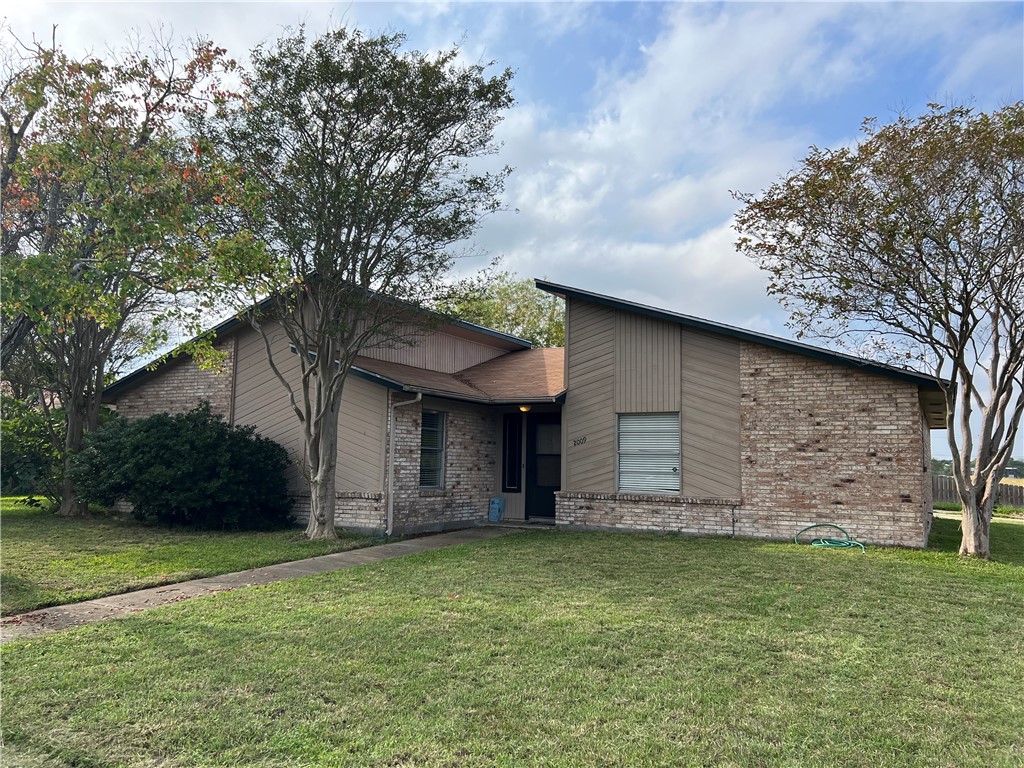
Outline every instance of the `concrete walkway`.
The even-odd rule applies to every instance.
[[[422,552],[514,534],[522,530],[513,528],[486,527],[460,530],[311,558],[157,587],[66,605],[37,610],[0,619],[0,642],[28,639],[69,628],[112,619],[135,612],[198,597],[255,585],[267,584],[391,559],[409,554]]]

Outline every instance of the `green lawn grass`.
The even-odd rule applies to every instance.
[[[1024,524],[998,521],[992,527],[994,562],[965,561],[947,551],[827,550],[781,543],[631,534],[531,532],[303,579],[203,598],[2,648],[4,737],[15,758],[31,764],[90,766],[871,766],[1021,766],[1024,755]],[[943,550],[956,545],[956,521],[935,521],[935,540]]]
[[[27,506],[19,498],[0,499],[0,609],[4,615],[130,591],[146,587],[235,571],[350,549],[372,543],[368,537],[346,536],[336,543],[308,542],[298,530],[253,533],[200,532],[143,525],[128,518],[99,516],[79,519],[63,519],[41,509]]]

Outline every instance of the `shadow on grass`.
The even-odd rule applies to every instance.
[[[369,536],[343,535],[335,542],[310,542],[297,527],[273,531],[209,531],[146,525],[125,516],[96,514],[80,518],[60,518],[51,512],[27,506],[21,498],[0,498],[3,531],[2,596],[0,611],[6,616],[41,608],[143,589],[149,587],[324,555],[379,543]]]
[[[4,617],[20,611],[12,611],[7,608],[8,604],[15,605],[29,605],[45,607],[51,604],[52,599],[47,590],[34,580],[9,572],[4,572],[0,581],[0,604],[5,605],[2,613]]]
[[[1011,565],[1024,566],[1024,525],[1016,522],[994,518],[991,525],[990,537],[992,561]],[[947,518],[935,517],[929,539],[929,550],[957,554],[961,541],[960,521]]]

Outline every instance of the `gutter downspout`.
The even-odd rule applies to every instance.
[[[410,405],[421,402],[424,393],[419,392],[414,399],[397,402],[391,402],[389,410],[389,441],[388,464],[388,483],[386,527],[386,536],[391,537],[393,530],[394,515],[395,451],[395,408]]]

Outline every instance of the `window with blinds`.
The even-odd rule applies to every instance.
[[[444,474],[445,413],[430,411],[423,411],[421,429],[420,488],[443,488]]]
[[[618,419],[618,490],[622,493],[680,493],[680,421],[679,412],[649,414],[619,414]]]

